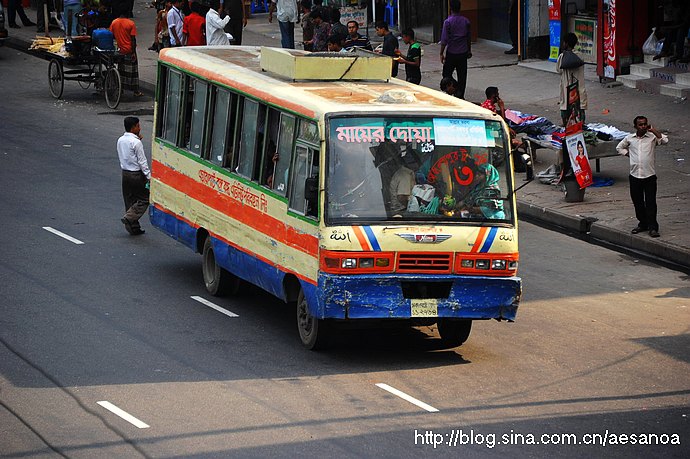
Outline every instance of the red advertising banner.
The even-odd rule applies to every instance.
[[[561,20],[561,0],[548,0],[549,16],[549,20]]]
[[[566,136],[565,140],[566,148],[568,152],[575,177],[581,189],[591,185],[593,182],[592,172],[587,153],[586,146],[583,134],[581,130],[581,123],[579,132]]]

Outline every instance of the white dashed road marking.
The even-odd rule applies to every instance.
[[[238,315],[219,306],[218,306],[211,302],[201,297],[197,296],[191,296],[192,299],[205,305],[229,317],[239,317]]]
[[[51,227],[42,227],[43,229],[59,236],[74,243],[80,245],[85,243],[75,238],[74,238]]]
[[[97,404],[128,422],[141,429],[149,428],[150,426],[133,416],[111,403],[107,401],[98,401]]]
[[[393,394],[429,412],[438,412],[439,410],[405,393],[386,384],[382,383],[377,383],[376,386]]]

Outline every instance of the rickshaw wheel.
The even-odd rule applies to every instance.
[[[106,72],[104,86],[106,103],[109,108],[114,109],[119,105],[122,92],[122,86],[119,72],[116,67],[111,67]]]
[[[64,74],[63,67],[60,61],[56,59],[51,59],[49,63],[48,73],[48,77],[49,89],[52,96],[57,99],[60,99],[63,93],[64,87]]]

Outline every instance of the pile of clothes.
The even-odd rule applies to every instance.
[[[522,113],[521,111],[507,109],[506,112],[506,118],[510,127],[517,133],[524,133],[530,137],[551,143],[555,148],[561,148],[563,139],[565,136],[565,131],[563,127],[559,127],[544,117]],[[593,145],[601,141],[622,140],[628,133],[602,123],[590,123],[585,125],[585,129],[583,132],[586,144]]]

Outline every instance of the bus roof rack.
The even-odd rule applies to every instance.
[[[293,81],[348,81],[375,80],[386,81],[391,78],[391,58],[373,53],[311,53],[295,50],[290,50],[279,48],[262,47],[260,61],[261,69],[278,75]]]

